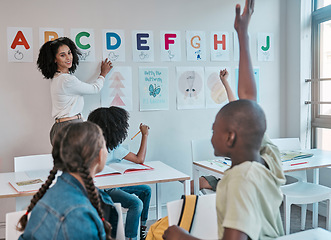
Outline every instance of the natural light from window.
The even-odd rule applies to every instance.
[[[331,0],[317,0],[317,9],[330,5],[331,5]]]

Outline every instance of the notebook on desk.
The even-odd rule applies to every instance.
[[[103,170],[97,174],[96,173],[96,177],[106,176],[109,175],[124,174],[132,172],[142,171],[149,170],[153,170],[153,168],[147,165],[143,164],[138,164],[128,161],[122,161],[118,163],[113,163],[106,165],[105,166]]]
[[[314,154],[300,151],[284,151],[282,152],[281,153],[281,158],[282,162],[284,162],[294,160],[298,160],[300,159],[312,157],[313,155]]]

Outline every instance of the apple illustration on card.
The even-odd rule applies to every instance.
[[[18,60],[22,60],[24,56],[23,53],[18,50],[16,52],[15,50],[14,58]]]

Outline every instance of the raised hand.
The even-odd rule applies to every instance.
[[[238,35],[242,33],[247,33],[248,26],[252,13],[253,15],[254,10],[255,0],[246,0],[245,7],[242,15],[240,15],[241,9],[241,8],[240,4],[237,4],[236,7],[236,14],[234,26],[238,34]]]

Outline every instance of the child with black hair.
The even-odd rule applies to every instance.
[[[140,123],[140,129],[142,137],[139,150],[136,155],[120,145],[126,138],[129,125],[128,123],[129,113],[124,109],[113,106],[107,108],[99,108],[90,113],[88,117],[88,120],[98,125],[103,131],[104,137],[106,141],[106,146],[109,151],[106,164],[114,162],[119,162],[124,159],[136,163],[140,164],[144,163],[147,149],[147,140],[149,132],[149,127]],[[140,239],[145,239],[147,232],[146,222],[148,217],[148,213],[151,195],[151,188],[147,185],[140,185],[136,186],[132,186],[108,189],[104,191],[109,194],[113,201],[121,203],[122,207],[128,208],[125,226],[125,238],[134,240],[137,238],[138,232],[139,218],[140,220]]]
[[[33,197],[26,213],[20,218],[17,229],[24,232],[19,239],[110,239],[116,236],[116,232],[112,231],[110,223],[106,220],[100,205],[101,203],[112,207],[113,202],[109,196],[95,187],[93,180],[96,173],[102,171],[106,161],[107,155],[107,151],[101,129],[97,125],[90,122],[77,123],[70,124],[62,128],[55,137],[52,153],[54,160],[54,165],[47,180]],[[62,175],[58,177],[54,186],[50,188],[53,181],[58,170],[63,171]],[[31,211],[31,215],[28,222],[28,215]],[[116,218],[115,226],[118,216],[111,216]]]
[[[50,90],[51,88],[52,110],[52,117],[56,120],[50,132],[50,137],[51,143],[55,135],[60,128],[72,122],[82,122],[82,116],[81,116],[84,104],[83,94],[94,94],[99,92],[102,88],[104,83],[105,77],[112,68],[112,63],[107,59],[101,63],[101,71],[99,77],[94,82],[86,83],[81,81],[73,75],[79,63],[79,58],[80,52],[73,41],[66,37],[62,37],[51,41],[46,42],[40,49],[37,64],[38,68],[46,79],[51,79]]]
[[[240,50],[238,90],[239,100],[230,102],[219,111],[213,125],[213,135],[211,140],[216,156],[230,157],[232,162],[231,168],[224,172],[224,177],[217,183],[216,196],[216,206],[218,226],[218,235],[219,239],[243,240],[274,239],[284,234],[279,208],[282,202],[283,198],[280,186],[284,184],[285,180],[278,148],[272,144],[266,135],[266,119],[263,110],[256,102],[256,88],[250,56],[248,41],[248,25],[254,9],[255,0],[246,0],[244,12],[240,16],[240,4],[236,6],[235,28],[238,34]],[[171,226],[164,233],[163,238],[167,240],[198,239],[176,226]]]

